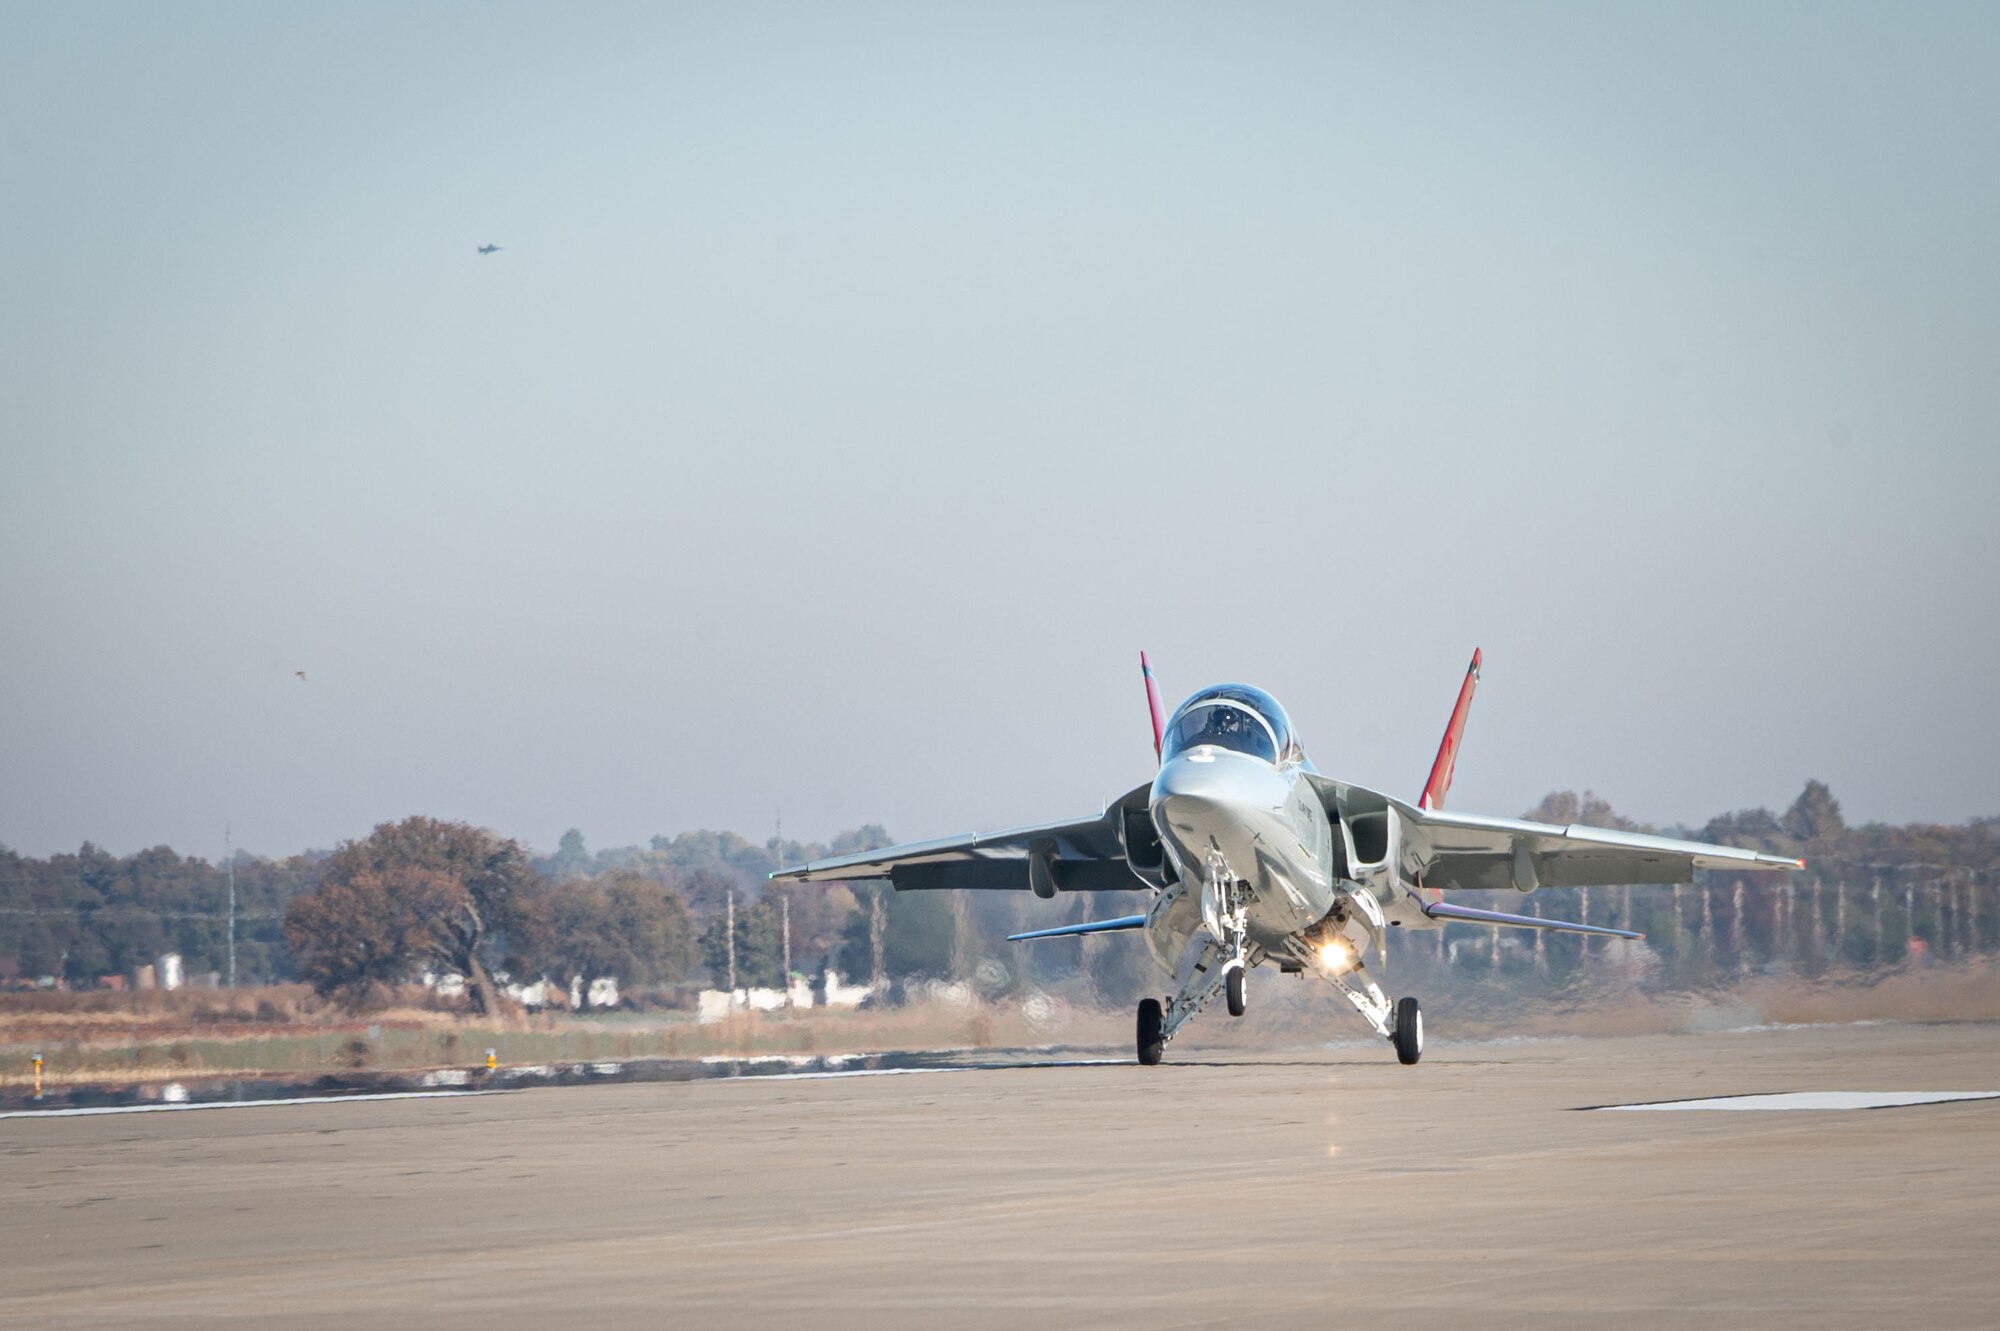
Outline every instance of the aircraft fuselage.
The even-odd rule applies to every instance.
[[[1301,764],[1275,764],[1220,748],[1198,746],[1164,763],[1152,787],[1150,805],[1153,822],[1182,881],[1209,889],[1217,872],[1226,872],[1244,886],[1249,939],[1267,951],[1325,917],[1337,903],[1337,879],[1332,826]]]
[[[1356,902],[1368,889],[1341,876],[1343,842],[1310,778],[1313,771],[1281,707],[1267,693],[1241,685],[1221,685],[1197,694],[1181,705],[1163,728],[1162,764],[1149,793],[1149,813],[1176,879],[1155,898],[1144,922],[1149,949],[1165,971],[1177,974],[1186,962],[1200,964],[1196,939],[1248,960],[1275,954],[1296,965],[1304,939],[1316,948],[1338,936],[1348,939],[1347,958],[1358,963],[1378,934],[1382,916],[1374,900]]]

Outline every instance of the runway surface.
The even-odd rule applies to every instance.
[[[1437,1046],[1412,1070],[1381,1050],[1185,1058],[1162,1066],[1035,1066],[922,1075],[718,1080],[549,1089],[478,1097],[279,1105],[235,1110],[0,1121],[0,1326],[507,1326],[1010,1327],[1053,1325],[1469,1327],[1995,1327],[2000,1319],[2000,1100],[1959,1101],[1880,1109],[1648,1113],[1577,1112],[1595,1106],[1785,1091],[2000,1091],[2000,1026],[1821,1027],[1721,1035]]]

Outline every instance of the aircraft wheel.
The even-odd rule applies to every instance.
[[[1163,1028],[1163,1010],[1160,1001],[1154,998],[1146,998],[1139,1001],[1137,1013],[1137,1058],[1140,1065],[1155,1066],[1161,1061],[1164,1043]]]
[[[1394,1032],[1391,1039],[1399,1060],[1404,1065],[1415,1065],[1421,1057],[1423,1045],[1422,1012],[1416,997],[1404,997],[1396,1003]]]
[[[1233,1017],[1242,1017],[1246,1010],[1245,983],[1245,966],[1235,965],[1230,967],[1225,976],[1225,990],[1228,1013]]]

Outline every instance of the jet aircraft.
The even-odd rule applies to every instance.
[[[1165,717],[1149,661],[1140,654],[1159,766],[1157,775],[1092,817],[882,848],[778,870],[772,879],[806,882],[887,879],[896,890],[1029,890],[1046,901],[1065,891],[1133,890],[1151,895],[1146,910],[1131,915],[1010,935],[1011,941],[1141,930],[1154,959],[1177,987],[1165,1000],[1148,996],[1137,1005],[1136,1048],[1140,1064],[1157,1064],[1177,1030],[1220,994],[1233,1017],[1245,1014],[1245,972],[1268,961],[1287,973],[1314,973],[1330,983],[1406,1065],[1418,1062],[1424,1045],[1421,1005],[1412,995],[1392,1002],[1366,970],[1368,957],[1384,957],[1388,930],[1437,930],[1452,921],[1633,939],[1634,932],[1447,902],[1445,891],[1528,893],[1540,887],[1689,882],[1700,869],[1796,870],[1804,861],[1735,848],[1604,829],[1446,812],[1443,807],[1481,665],[1476,649],[1426,783],[1416,803],[1320,774],[1307,758],[1284,710],[1266,691],[1229,683],[1202,689]]]
[[[479,246],[476,252],[481,255],[487,255],[501,251],[503,247],[490,243]]]

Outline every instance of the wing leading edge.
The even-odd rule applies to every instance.
[[[1399,806],[1405,829],[1405,868],[1426,887],[1447,890],[1491,890],[1691,882],[1696,870],[1799,870],[1804,861],[1738,848],[1572,824],[1563,826]]]
[[[1383,897],[1384,911],[1400,924],[1420,926],[1426,921],[1455,921],[1627,937],[1641,936],[1623,931],[1458,905],[1441,900],[1444,891],[1480,891],[1690,882],[1697,870],[1794,871],[1804,868],[1802,860],[1733,847],[1576,825],[1564,826],[1414,807],[1376,791],[1317,776],[1312,780],[1330,816],[1339,822],[1348,856],[1347,873]]]
[[[1060,891],[1142,890],[1149,886],[1128,865],[1122,825],[1127,807],[1136,799],[1143,810],[1147,787],[1139,787],[1098,816],[898,845],[819,860],[771,873],[772,881],[814,882],[888,879],[897,890],[1034,890],[1045,896]]]
[[[1798,870],[1804,861],[1737,848],[1578,825],[1561,826],[1400,806],[1405,819],[1405,865],[1414,868],[1413,880],[1430,889],[1531,891],[1537,888],[1689,882],[1697,870]],[[1641,933],[1469,907],[1417,895],[1414,903],[1431,919],[1634,939]]]

